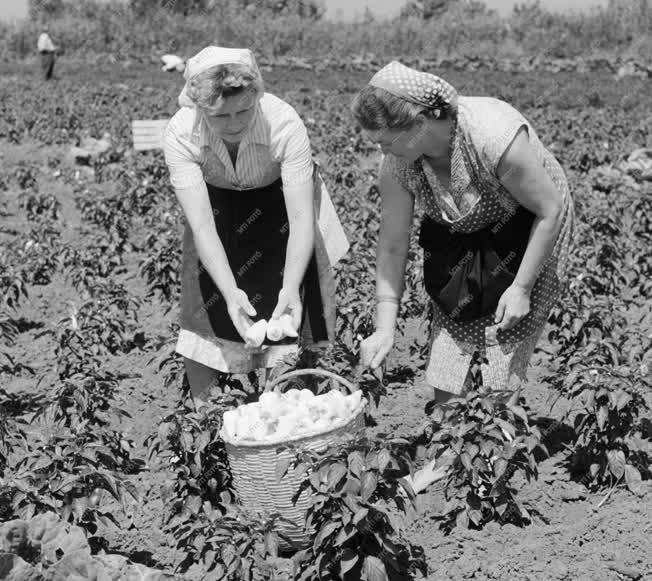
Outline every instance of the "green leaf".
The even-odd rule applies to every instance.
[[[293,475],[294,477],[298,479],[304,476],[305,474],[308,470],[308,466],[305,462],[301,462],[294,468]]]
[[[321,482],[320,476],[319,472],[312,472],[309,477],[309,481],[312,486],[315,490],[319,490]]]
[[[471,510],[469,511],[468,512],[469,520],[472,522],[477,526],[479,526],[482,519],[482,514],[481,510]]]
[[[344,578],[345,574],[351,570],[357,563],[360,557],[352,550],[347,548],[348,549],[344,549],[340,563],[340,577]]]
[[[517,416],[519,417],[527,424],[529,423],[527,413],[523,407],[516,405],[508,405],[509,409]]]
[[[494,506],[497,514],[502,517],[509,505],[506,499],[501,497],[502,498],[497,499],[495,502]]]
[[[624,391],[623,391],[619,397],[618,398],[616,405],[618,411],[621,411],[632,399],[631,395]]]
[[[609,469],[614,476],[619,479],[623,476],[625,472],[626,460],[625,456],[622,450],[609,450],[607,453],[608,463]]]
[[[586,407],[590,410],[592,410],[595,404],[595,391],[593,390],[590,390],[586,391],[586,396],[585,407]]]
[[[43,456],[37,460],[31,467],[31,470],[35,472],[43,469],[47,467],[52,463],[51,458],[50,458],[46,456]]]
[[[541,444],[539,437],[532,435],[533,436],[529,436],[525,439],[526,443],[528,453],[530,453]]]
[[[319,469],[317,473],[319,477],[319,482],[322,483],[326,484],[328,480],[328,472],[330,468],[330,466],[326,463],[319,468]]]
[[[199,534],[194,538],[193,543],[193,545],[197,552],[197,553],[201,554],[206,542],[206,538],[203,534]]]
[[[356,513],[353,519],[353,524],[356,525],[367,516],[369,512],[368,508],[364,507],[359,510]]]
[[[52,488],[53,492],[61,491],[62,492],[68,492],[72,484],[78,482],[80,477],[77,475],[73,475],[67,477],[60,482],[57,486]]]
[[[356,535],[357,529],[351,524],[344,526],[340,531],[337,536],[335,541],[334,546],[340,546]]]
[[[364,469],[364,460],[361,453],[356,451],[349,455],[348,460],[348,464],[350,472],[355,476],[359,478],[361,474]]]
[[[496,480],[500,479],[503,474],[504,474],[508,464],[506,460],[502,458],[500,458],[495,461],[493,468]]]
[[[268,532],[265,536],[265,548],[267,553],[273,557],[278,557],[278,549],[279,545],[278,536],[272,532]]]
[[[599,429],[602,430],[604,429],[606,422],[608,418],[608,410],[607,406],[602,405],[598,410],[596,416],[597,424]]]
[[[339,523],[330,521],[324,524],[315,538],[313,545],[315,551],[317,551],[324,541],[326,539],[339,527]]]
[[[289,468],[293,460],[292,456],[288,456],[280,459],[276,464],[275,473],[277,481],[279,481],[286,475]]]
[[[456,525],[457,527],[466,529],[469,525],[469,518],[467,513],[464,509],[457,514],[456,519]]]
[[[210,571],[212,566],[215,562],[215,561],[217,554],[215,550],[209,549],[211,550],[206,551],[205,556],[204,554],[203,562],[206,568],[206,569]]]
[[[360,480],[356,477],[352,476],[347,479],[344,489],[347,494],[355,495],[357,496],[360,492]]]
[[[510,423],[503,420],[499,418],[494,418],[494,423],[500,427],[503,431],[507,435],[512,439],[515,437],[515,430],[514,426]]]
[[[488,471],[489,469],[488,465],[485,459],[481,456],[476,456],[476,457],[473,461],[473,466],[476,470],[484,472]]]
[[[460,459],[463,465],[466,469],[466,470],[471,471],[472,469],[472,465],[471,458],[467,452],[463,452],[460,456]]]
[[[363,500],[366,501],[371,497],[377,486],[377,478],[374,472],[365,472],[362,477],[361,482],[361,488],[360,495]]]
[[[197,451],[203,451],[206,446],[210,443],[210,434],[206,431],[202,431],[199,435],[196,442],[196,447]]]
[[[180,440],[183,446],[184,452],[191,452],[194,444],[194,440],[192,434],[184,430],[181,434]]]
[[[465,447],[466,451],[471,459],[473,459],[476,457],[480,450],[479,446],[473,443],[467,443]]]
[[[387,449],[382,449],[378,456],[378,468],[380,472],[383,472],[391,460],[391,455]]]
[[[328,472],[327,481],[329,487],[331,488],[335,487],[348,472],[346,466],[339,462],[331,465]]]
[[[221,555],[222,561],[227,568],[230,570],[236,559],[236,551],[233,545],[229,543],[224,543],[221,547]]]
[[[190,496],[186,498],[184,505],[185,509],[189,511],[193,516],[197,515],[200,511],[202,502],[201,496]]]
[[[222,564],[218,563],[217,563],[211,573],[211,579],[213,579],[217,581],[220,581],[226,577],[226,570]]]
[[[359,509],[360,509],[360,505],[357,501],[355,497],[349,494],[345,494],[343,498],[344,503],[351,512],[351,513],[356,514]]]
[[[384,565],[382,561],[376,557],[369,555],[365,557],[363,568],[364,578],[368,581],[388,581],[387,573]]]
[[[483,440],[480,444],[480,448],[482,453],[486,458],[490,458],[493,454],[494,449],[495,445],[492,441],[488,440]]]
[[[625,466],[625,478],[627,486],[630,491],[638,496],[642,496],[644,494],[644,490],[642,484],[642,478],[640,473],[638,469],[633,466],[629,464]]]

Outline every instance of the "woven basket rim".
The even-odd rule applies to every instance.
[[[338,426],[332,427],[325,431],[303,435],[295,436],[291,438],[279,438],[263,442],[247,440],[241,440],[236,443],[228,439],[223,438],[225,445],[235,448],[245,448],[249,449],[254,448],[264,449],[271,448],[275,448],[282,444],[295,443],[301,441],[324,437],[338,430],[345,428],[355,421],[359,416],[363,414],[367,406],[367,402],[364,398],[359,411],[343,424]]]

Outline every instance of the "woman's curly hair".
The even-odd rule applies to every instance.
[[[264,90],[263,81],[258,71],[244,64],[235,63],[218,65],[200,73],[190,79],[188,86],[188,96],[197,106],[209,108],[218,104],[220,100],[249,91],[261,94]]]
[[[351,112],[363,129],[373,131],[392,129],[409,130],[419,115],[433,116],[433,110],[425,106],[416,104],[401,98],[381,88],[370,85],[367,85],[355,96],[351,105]],[[455,118],[457,111],[456,100],[439,108],[439,113],[435,118],[440,121],[449,118]]]

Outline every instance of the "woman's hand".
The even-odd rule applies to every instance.
[[[498,330],[503,331],[511,329],[519,323],[530,311],[530,291],[514,283],[505,290],[499,301],[495,316],[495,321],[498,325]]]
[[[282,315],[288,313],[292,318],[292,325],[295,330],[298,330],[301,323],[302,313],[302,305],[300,295],[298,288],[289,288],[283,287],[279,293],[277,305],[272,315],[271,319],[277,319]]]
[[[251,304],[246,293],[242,290],[237,288],[225,298],[227,304],[227,309],[232,322],[242,339],[246,341],[245,337],[247,330],[253,323],[251,317],[256,317],[256,310]]]
[[[380,365],[391,350],[394,344],[394,332],[389,330],[379,329],[361,343],[360,354],[360,359],[361,365],[365,368],[375,369]]]

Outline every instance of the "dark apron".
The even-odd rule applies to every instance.
[[[256,189],[241,191],[225,189],[206,184],[218,235],[223,245],[238,288],[246,293],[257,314],[254,320],[265,319],[269,320],[278,302],[278,295],[283,283],[283,275],[289,231],[288,220],[281,179],[270,185]],[[210,276],[198,261],[196,270],[203,309],[195,310],[205,316],[215,336],[229,341],[244,342],[230,319],[225,301]],[[320,290],[316,260],[313,252],[300,290],[303,300],[303,325],[308,317],[313,336],[318,340],[327,340],[327,332]],[[277,341],[265,340],[264,345],[291,344],[297,342],[292,337]]]
[[[54,64],[55,64],[55,52],[51,51],[41,51],[41,68],[44,79],[48,80],[52,77]]]
[[[423,219],[420,230],[419,243],[424,250],[424,281],[427,292],[435,303],[451,318],[458,321],[467,321],[481,318],[494,313],[504,291],[512,284],[526,249],[535,215],[519,205],[515,212],[503,220],[472,233],[456,233],[427,216]]]

